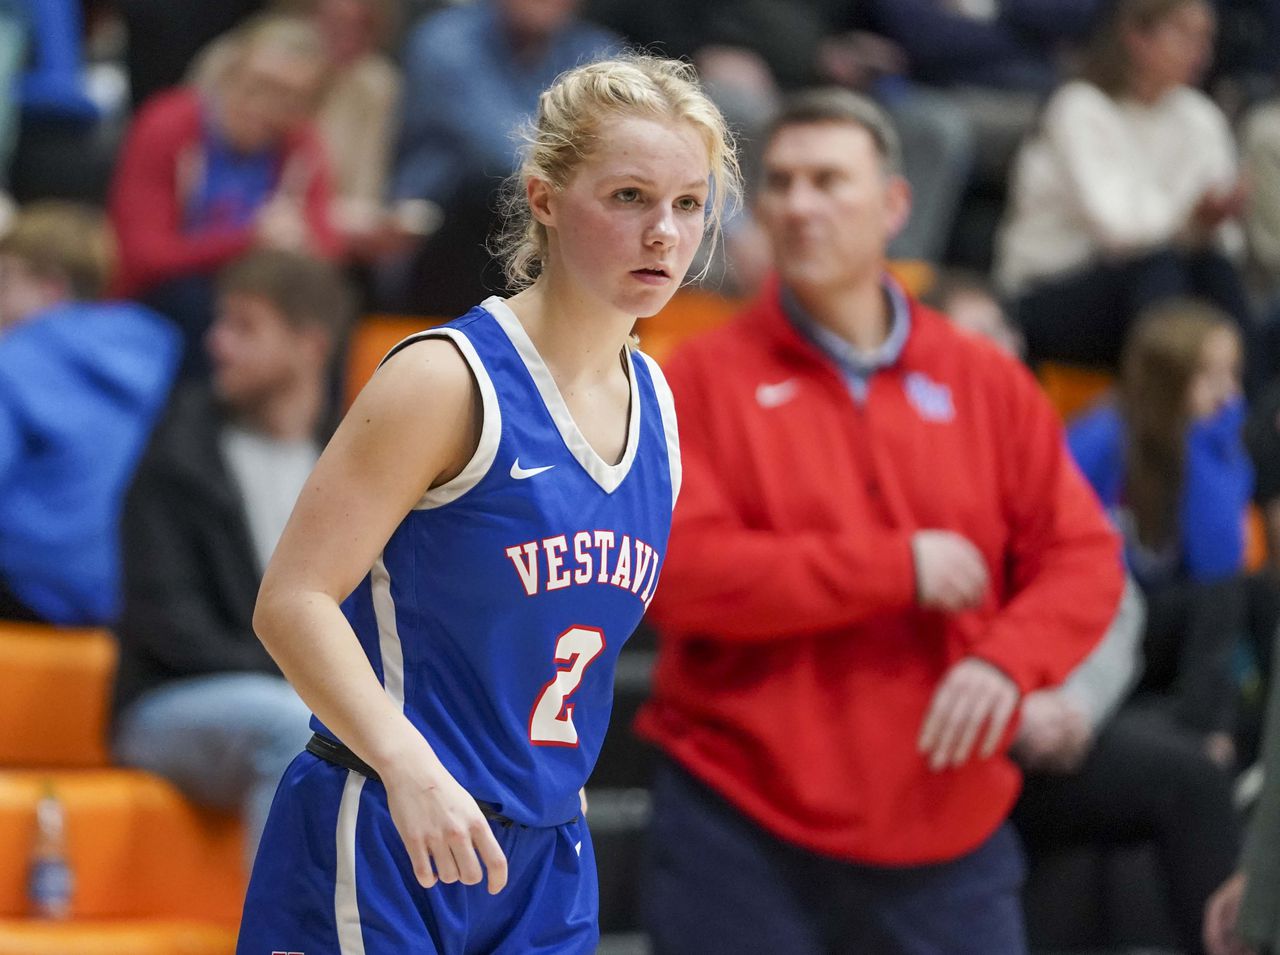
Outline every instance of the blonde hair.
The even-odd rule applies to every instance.
[[[103,295],[110,281],[115,264],[115,245],[104,215],[94,207],[63,200],[43,200],[21,208],[7,232],[0,236],[0,255],[11,256],[23,262],[31,272],[42,279],[66,282],[72,297],[79,300],[95,300]]]
[[[523,135],[522,162],[508,182],[504,201],[505,227],[492,244],[492,252],[503,262],[505,273],[513,288],[531,285],[545,266],[548,249],[547,228],[532,216],[526,198],[527,183],[534,178],[544,179],[556,189],[564,189],[578,165],[591,156],[602,124],[611,117],[636,115],[691,124],[699,134],[707,150],[711,173],[711,190],[705,229],[715,247],[726,210],[737,204],[741,193],[741,176],[734,141],[722,114],[700,87],[694,68],[688,63],[641,54],[630,54],[577,67],[564,73],[540,96],[537,113]]]
[[[309,20],[298,14],[267,11],[248,18],[241,24],[207,44],[197,55],[187,72],[186,81],[204,92],[214,91],[254,53],[264,48],[277,54],[327,67],[330,59],[319,29]]]

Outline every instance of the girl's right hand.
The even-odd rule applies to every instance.
[[[389,810],[410,857],[418,882],[429,889],[438,882],[478,885],[487,871],[489,894],[496,894],[506,885],[508,874],[507,860],[494,835],[490,824],[473,797],[454,780],[433,756],[427,760],[418,759],[402,768],[379,770],[386,788]]]

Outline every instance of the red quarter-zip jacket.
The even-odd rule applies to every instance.
[[[1061,681],[1101,637],[1116,608],[1124,584],[1119,542],[1065,447],[1060,422],[1032,376],[1017,362],[912,301],[910,333],[898,362],[873,374],[864,404],[855,401],[835,365],[793,327],[782,311],[776,284],[738,320],[688,342],[664,369],[674,393],[681,431],[684,481],[652,617],[662,634],[653,696],[637,719],[637,730],[775,836],[818,853],[867,864],[916,865],[957,858],[981,844],[1004,820],[1020,789],[1020,772],[1005,753],[1012,727],[996,756],[934,773],[915,745],[927,707],[947,668],[969,654],[998,666],[1025,692]],[[919,529],[950,529],[971,539],[984,556],[993,582],[985,603],[976,610],[954,614],[921,610],[916,603],[911,536]]]

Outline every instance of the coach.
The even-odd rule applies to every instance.
[[[685,479],[653,618],[663,634],[654,696],[639,718],[639,730],[666,753],[655,787],[655,815],[645,889],[645,918],[659,954],[875,952],[1002,955],[1025,951],[1020,903],[1023,856],[1006,818],[1019,790],[1019,771],[1006,755],[1021,695],[1061,680],[1101,637],[1117,606],[1124,582],[1118,542],[1064,447],[1060,424],[1029,372],[994,348],[953,328],[886,277],[885,247],[907,220],[910,202],[893,129],[875,106],[849,92],[815,90],[791,100],[767,133],[755,212],[774,249],[777,277],[739,320],[689,343],[667,368],[681,423]]]

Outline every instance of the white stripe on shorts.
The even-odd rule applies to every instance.
[[[366,955],[357,900],[356,873],[356,830],[360,799],[365,777],[354,771],[349,770],[339,807],[336,834],[336,873],[334,899],[336,924],[340,955]]]

